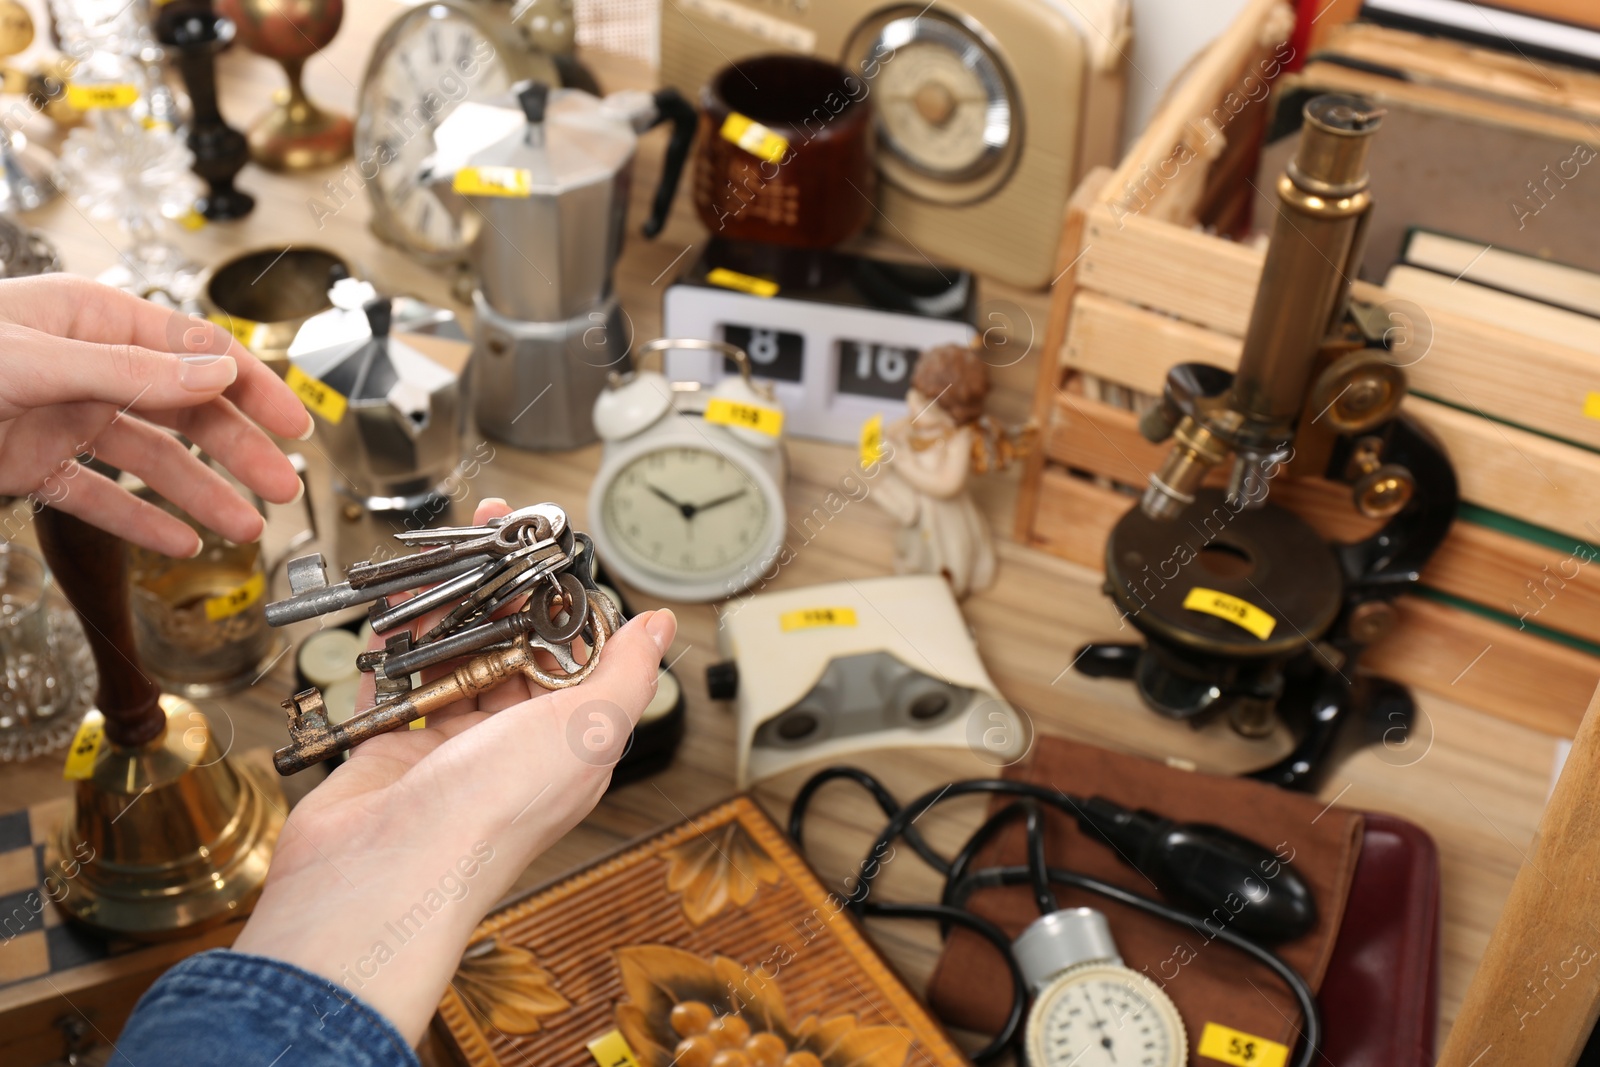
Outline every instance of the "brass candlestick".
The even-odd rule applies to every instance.
[[[352,154],[353,124],[349,117],[322,110],[305,95],[301,82],[304,62],[333,39],[341,25],[344,0],[218,0],[218,13],[235,22],[239,40],[254,52],[278,61],[284,68],[289,87],[274,94],[276,106],[253,124],[248,136],[252,158],[261,166],[275,170],[308,170],[328,166]]]
[[[61,589],[80,616],[99,671],[98,707],[105,717],[105,740],[88,778],[76,782],[73,817],[64,824],[59,844],[61,856],[89,856],[58,903],[68,918],[103,933],[154,941],[184,935],[244,913],[262,884],[287,809],[281,788],[270,773],[230,762],[219,748],[205,716],[191,702],[163,693],[141,666],[134,641],[123,543],[114,536],[49,507],[37,516],[39,543]]]

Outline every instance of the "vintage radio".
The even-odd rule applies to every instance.
[[[1131,28],[1128,0],[954,0],[865,8],[854,0],[677,0],[663,5],[660,20],[661,83],[695,95],[718,70],[745,57],[772,52],[800,52],[836,61],[865,84],[876,114],[879,142],[879,229],[934,260],[951,262],[1021,287],[1044,288],[1055,278],[1060,230],[1069,194],[1082,172],[1115,159],[1122,118],[1126,42]]]

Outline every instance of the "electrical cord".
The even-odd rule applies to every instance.
[[[1032,783],[1002,779],[962,780],[931,791],[902,806],[875,777],[855,767],[836,766],[818,772],[802,786],[792,802],[787,832],[804,854],[804,819],[820,787],[841,778],[867,790],[889,820],[858,868],[858,881],[845,903],[857,917],[937,920],[943,938],[954,924],[974,931],[999,951],[1013,980],[1013,999],[1005,1022],[988,1044],[971,1056],[977,1065],[992,1062],[1018,1041],[1030,992],[1011,951],[1011,939],[999,926],[967,910],[965,905],[973,891],[1003,886],[1028,885],[1041,915],[1060,910],[1053,885],[1074,887],[1134,908],[1233,947],[1274,972],[1297,1000],[1305,1021],[1294,1067],[1312,1067],[1322,1045],[1322,1020],[1315,996],[1304,978],[1273,951],[1224,924],[1208,925],[1206,920],[1176,906],[1073,871],[1047,866],[1041,805],[1049,805],[1076,819],[1085,832],[1114,848],[1129,866],[1140,867],[1118,841],[1144,841],[1146,848],[1135,855],[1149,858],[1149,840],[1127,835],[1128,825],[1143,833],[1156,817],[1144,812],[1130,813],[1100,798],[1083,799]],[[932,807],[949,799],[975,794],[1007,795],[1019,798],[985,820],[948,861],[924,840],[913,824]],[[871,885],[884,866],[878,859],[896,838],[903,839],[926,863],[946,879],[939,904],[887,903],[869,901]],[[977,853],[1004,827],[1020,818],[1024,822],[1028,861],[1025,865],[971,869]],[[1179,834],[1209,831],[1224,845],[1237,836],[1211,827],[1179,827]],[[1169,896],[1171,879],[1169,872],[1155,880]],[[1305,927],[1275,932],[1285,936],[1304,932]]]

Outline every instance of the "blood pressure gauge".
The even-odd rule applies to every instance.
[[[1023,134],[1016,90],[993,45],[981,28],[957,17],[914,7],[892,8],[862,24],[846,48],[847,64],[861,70],[877,70],[873,93],[880,146],[879,166],[886,179],[920,197],[942,203],[963,203],[988,196],[1008,178],[1020,152]]]
[[[1185,1028],[1174,1004],[1153,980],[1123,965],[1104,915],[1088,907],[1055,911],[1036,920],[1015,941],[1011,951],[1035,997],[1025,1028],[1025,1046],[1030,1067],[1180,1067],[1188,1061]]]

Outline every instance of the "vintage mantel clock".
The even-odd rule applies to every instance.
[[[515,82],[526,79],[595,91],[593,80],[573,56],[576,24],[570,0],[431,0],[402,12],[379,38],[362,79],[355,131],[355,162],[372,203],[372,228],[378,236],[425,263],[436,266],[463,261],[467,253],[459,225],[431,191],[416,180],[421,162],[434,152],[433,130],[463,100],[481,100],[504,92]]]
[[[1052,282],[1067,199],[1079,178],[1093,166],[1115,163],[1120,132],[1130,9],[1129,0],[958,0],[864,6],[859,0],[674,0],[661,6],[660,27],[660,82],[696,94],[718,70],[760,53],[797,52],[836,62],[866,84],[877,120],[880,231],[938,262],[950,262],[1022,287],[1043,288]]]
[[[587,504],[592,533],[601,562],[616,576],[650,595],[674,601],[703,602],[731,596],[757,581],[777,556],[785,538],[783,412],[765,388],[752,382],[746,353],[724,342],[662,339],[641,347],[636,356],[636,367],[651,353],[686,348],[713,350],[736,360],[742,371],[707,389],[696,382],[673,382],[660,372],[640,369],[616,378],[594,405],[594,425],[606,448]]]

